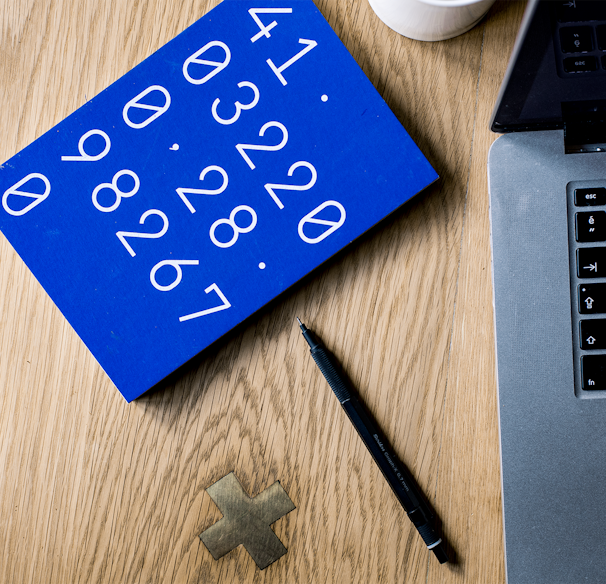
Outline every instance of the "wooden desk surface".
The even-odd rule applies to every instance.
[[[1,583],[336,582],[503,583],[504,573],[486,161],[494,135],[488,130],[489,118],[523,12],[524,3],[497,1],[484,21],[464,36],[438,43],[420,43],[397,35],[377,18],[365,0],[318,0],[316,4],[442,178],[437,184],[282,299],[253,318],[249,325],[211,350],[199,367],[165,390],[127,404],[5,239],[0,237],[0,577]],[[0,6],[0,161],[5,161],[211,9],[217,0],[120,2],[115,0],[10,0]],[[459,562],[442,566],[427,552],[314,364],[296,325],[296,315],[317,331],[337,357],[398,453],[432,501]],[[197,536],[222,517],[205,489],[232,470],[252,496],[279,480],[297,508],[272,526],[289,553],[261,572],[242,546],[216,562]]]

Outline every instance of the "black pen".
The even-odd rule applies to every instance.
[[[331,362],[328,352],[322,344],[297,317],[304,338],[310,346],[311,354],[364,443],[392,489],[395,495],[427,546],[435,555],[441,564],[449,560],[442,541],[434,527],[434,518],[418,487],[408,471],[391,450],[380,432],[356,397],[349,389]]]

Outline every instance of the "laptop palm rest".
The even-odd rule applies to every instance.
[[[563,130],[512,133],[499,137],[490,150],[488,164],[500,430],[506,563],[509,584],[533,583],[603,583],[606,578],[606,398],[605,392],[588,396],[575,394],[573,363],[568,216],[566,190],[569,181],[606,181],[606,153],[564,154]]]

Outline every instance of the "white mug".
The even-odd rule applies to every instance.
[[[408,38],[424,41],[435,41],[448,39],[461,34],[469,30],[479,22],[488,11],[495,0],[369,0],[370,5],[379,18],[392,29]]]

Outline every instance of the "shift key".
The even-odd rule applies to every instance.
[[[606,349],[606,319],[592,319],[590,320],[584,320],[580,321],[580,348],[584,350],[589,350]]]
[[[597,278],[606,277],[606,247],[577,248],[577,274],[579,278]]]

